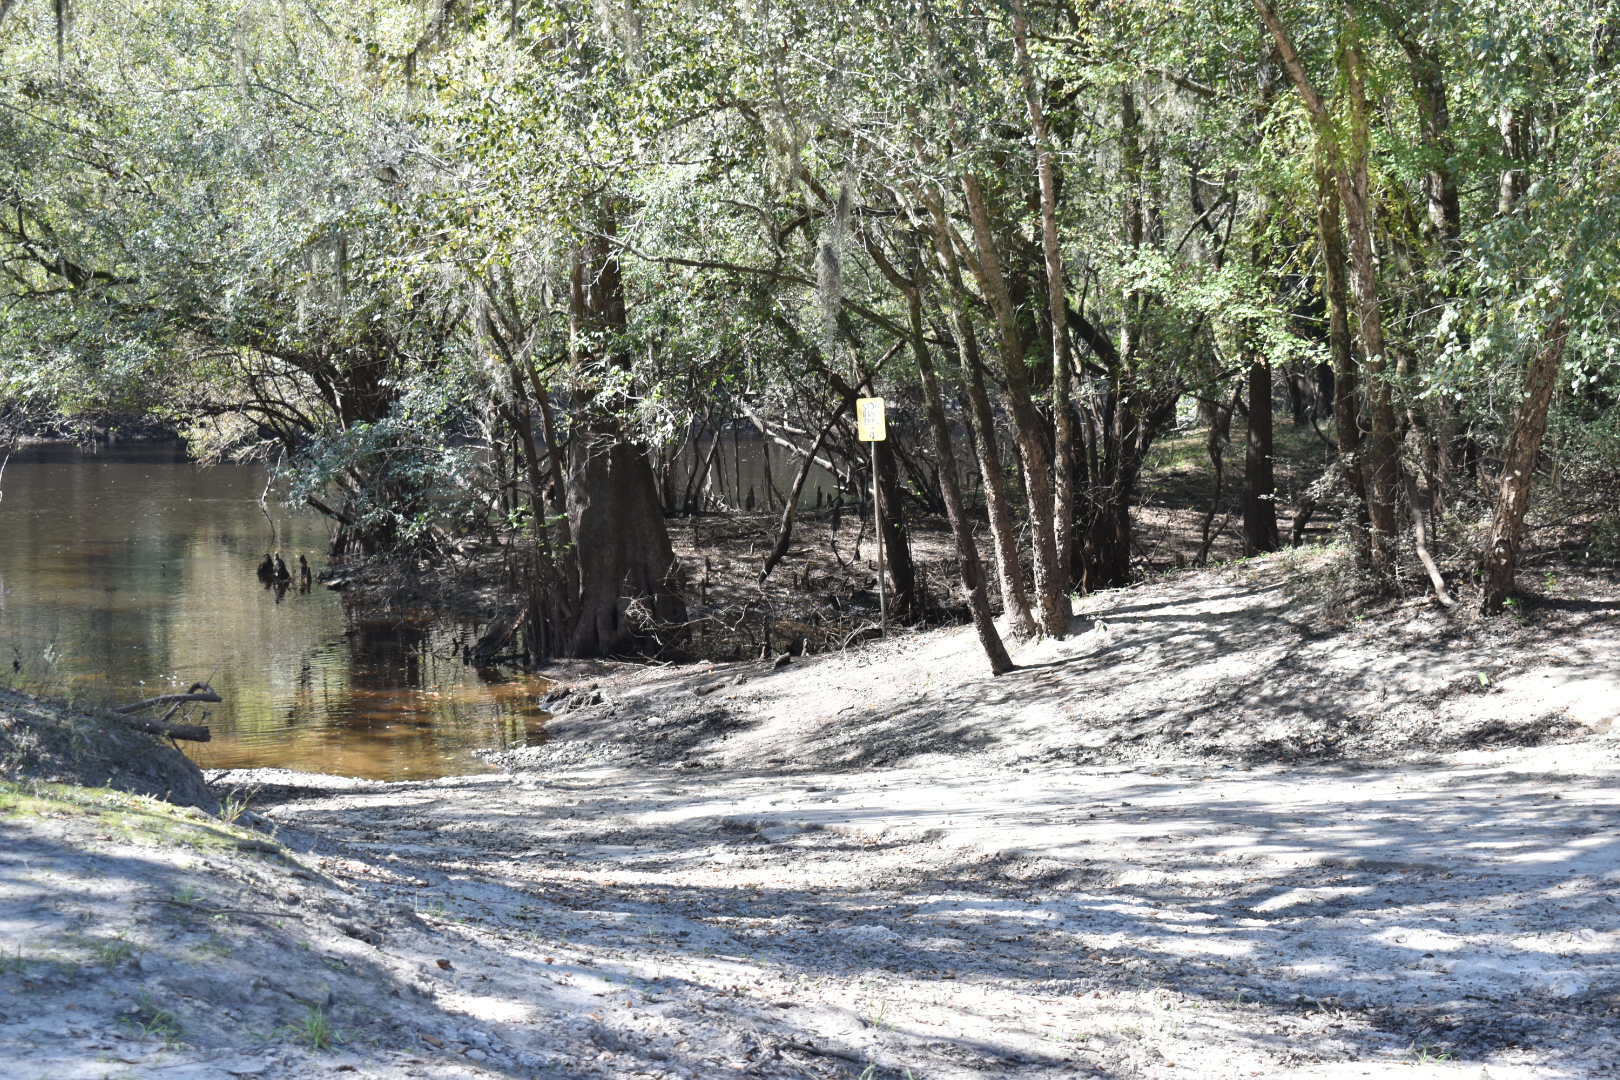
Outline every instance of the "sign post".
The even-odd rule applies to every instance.
[[[871,463],[874,522],[877,541],[877,575],[880,606],[880,632],[886,636],[887,612],[884,541],[882,523],[881,497],[877,459],[877,443],[886,439],[885,401],[879,397],[857,399],[856,408],[858,440],[871,443]]]

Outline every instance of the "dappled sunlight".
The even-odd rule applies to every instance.
[[[342,808],[311,799],[308,814],[341,837],[385,816],[404,838],[429,827],[463,841],[451,854],[404,846],[390,856],[437,886],[444,913],[423,917],[473,951],[486,982],[469,991],[497,1000],[575,1002],[614,1029],[613,1044],[676,1045],[679,1017],[727,1017],[785,1053],[802,1043],[849,1061],[951,1060],[959,1052],[992,1069],[1135,1047],[1147,1031],[1185,1048],[1208,1036],[1270,1055],[1293,1043],[1376,1061],[1422,1039],[1456,1039],[1485,1050],[1542,1044],[1620,977],[1620,919],[1604,885],[1620,855],[1620,796],[1597,765],[1564,772],[1556,746],[1498,763],[1437,764],[1395,772],[1359,768],[1234,770],[1197,766],[992,772],[962,764],[816,775],[647,773],[609,768],[487,781],[503,810],[497,832],[487,828],[486,798],[442,798],[414,806],[394,793],[353,793]],[[1176,1051],[1183,1065],[1165,1075],[1199,1077],[1197,1053]],[[1142,1001],[1172,994],[1146,1015]]]

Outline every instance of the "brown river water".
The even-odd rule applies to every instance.
[[[126,703],[208,681],[225,700],[206,707],[214,741],[181,745],[204,768],[278,767],[379,779],[423,779],[482,770],[473,750],[535,743],[543,736],[545,680],[526,676],[483,676],[460,663],[460,645],[476,637],[476,628],[442,620],[382,618],[355,610],[343,595],[320,586],[278,594],[259,583],[254,570],[267,551],[280,550],[296,576],[299,553],[320,572],[330,534],[326,522],[312,512],[288,511],[271,491],[267,504],[278,535],[275,545],[260,500],[267,474],[256,466],[197,467],[174,445],[122,444],[90,452],[50,443],[24,447],[12,456],[0,476],[0,686],[97,704]]]

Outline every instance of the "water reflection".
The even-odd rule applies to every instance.
[[[186,749],[204,767],[276,766],[386,779],[424,778],[477,769],[473,748],[533,742],[540,736],[546,681],[527,677],[489,682],[459,663],[460,646],[474,636],[473,627],[408,618],[381,620],[351,610],[342,596],[318,586],[302,589],[297,568],[300,553],[319,566],[328,540],[325,523],[315,514],[291,513],[269,501],[275,536],[258,503],[266,475],[252,466],[200,469],[186,462],[180,448],[136,445],[88,454],[63,446],[31,447],[11,459],[0,483],[0,659],[9,660],[0,671],[17,688],[108,703],[132,700],[203,680],[226,698],[208,717],[216,741]],[[255,572],[267,552],[281,554],[291,569],[286,588],[262,584]]]

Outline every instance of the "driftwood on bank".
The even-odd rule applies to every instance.
[[[182,705],[194,702],[219,703],[223,698],[207,683],[195,683],[184,693],[162,695],[116,708],[113,712],[125,725],[142,732],[182,740],[202,742],[211,741],[211,731],[208,726],[195,724],[176,724],[169,722]],[[144,710],[166,704],[172,706],[161,719],[152,720],[133,715]]]
[[[114,710],[119,715],[128,715],[163,704],[196,702],[219,703],[224,699],[207,684],[197,683],[184,693],[162,695],[120,707]]]
[[[175,724],[121,715],[119,717],[126,726],[134,730],[174,739],[198,742],[211,742],[211,730],[207,725]]]

